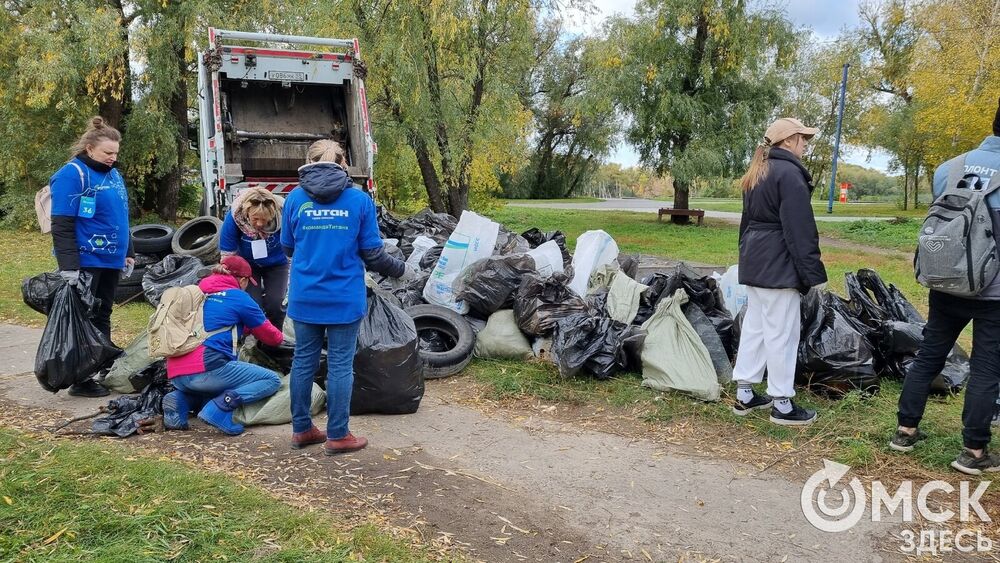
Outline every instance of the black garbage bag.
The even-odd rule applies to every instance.
[[[146,386],[139,395],[124,395],[110,401],[107,406],[107,415],[94,420],[92,427],[93,432],[100,435],[116,436],[123,438],[139,433],[143,421],[147,421],[163,414],[162,405],[162,398],[174,389],[166,380],[154,382]]]
[[[258,340],[254,346],[251,362],[285,375],[291,374],[295,348],[294,343],[284,341],[277,346],[269,346]],[[325,390],[326,386],[328,364],[326,346],[322,347],[320,355],[320,361],[313,380]]]
[[[498,255],[523,254],[527,252],[533,248],[526,239],[519,235],[508,230],[501,225],[498,235],[493,254]]]
[[[846,309],[838,296],[826,291],[811,290],[801,301],[802,329],[798,353],[797,382],[829,395],[838,396],[853,390],[860,390],[872,393],[879,389],[879,379],[875,370],[872,350],[867,338],[855,328],[845,315]]]
[[[368,293],[368,311],[360,326],[356,354],[354,360],[354,382],[351,405],[351,415],[368,413],[391,414],[406,414],[416,412],[424,392],[423,365],[419,353],[417,331],[411,316],[395,305],[379,291],[370,289]]]
[[[45,272],[29,278],[25,278],[22,283],[22,298],[24,303],[34,310],[47,316],[54,296],[66,283],[58,272]],[[81,271],[80,276],[91,276],[88,272]]]
[[[156,361],[139,371],[129,376],[129,382],[135,390],[143,389],[152,384],[157,383],[167,383],[167,373],[165,359],[161,359]]]
[[[441,213],[435,213],[426,208],[399,223],[398,236],[390,238],[398,238],[400,242],[399,246],[405,255],[409,256],[413,250],[412,241],[418,236],[426,236],[443,245],[457,226],[458,220],[449,214]]]
[[[923,340],[923,328],[926,322],[916,309],[893,284],[886,285],[874,270],[862,269],[855,273],[845,273],[845,284],[850,300],[844,305],[860,331],[866,335],[873,349],[876,371],[883,377],[903,379]],[[970,366],[967,354],[956,344],[947,358],[945,367],[932,383],[931,391],[938,394],[958,392],[968,378]]]
[[[636,327],[616,321],[606,316],[596,316],[589,313],[574,313],[558,320],[553,333],[552,354],[559,368],[560,375],[565,378],[588,374],[600,380],[608,379],[620,371],[635,367],[635,350],[641,348],[641,344],[645,337],[645,333]],[[638,364],[641,371],[641,359]]]
[[[558,320],[574,313],[587,311],[587,303],[568,286],[569,278],[564,274],[556,273],[544,279],[536,275],[529,275],[524,278],[518,289],[514,303],[514,313],[520,330],[530,336],[539,337],[550,336]]]
[[[433,269],[436,265],[444,249],[444,244],[439,244],[426,251],[421,257],[419,263],[420,270],[428,271]]]
[[[425,303],[423,296],[423,290],[430,276],[430,271],[423,271],[414,279],[409,281],[403,282],[387,277],[382,279],[379,283],[380,288],[394,296],[400,303],[403,309],[413,306]]]
[[[47,321],[36,353],[34,372],[41,386],[52,393],[88,379],[119,356],[123,352],[94,326],[90,319],[97,302],[88,288],[90,277],[81,273],[80,283],[76,286],[65,284],[56,293],[52,300]]]
[[[640,297],[640,305],[636,316],[632,323],[636,325],[641,325],[647,321],[653,314],[660,299],[660,295],[665,295],[664,291],[670,283],[671,274],[656,272],[644,278],[641,283],[647,286],[647,290],[642,293]]]
[[[566,245],[566,237],[562,231],[553,231],[543,232],[536,228],[531,228],[520,235],[525,239],[532,249],[537,247],[551,240],[555,241],[559,247],[563,256],[564,267],[569,267],[573,261]]]
[[[387,254],[401,261],[405,261],[405,257],[402,252],[400,248],[396,245],[389,242],[384,242],[384,248]]]
[[[398,240],[402,238],[403,234],[403,230],[401,227],[401,221],[394,216],[380,204],[377,208],[377,222],[383,239],[388,238],[394,238]]]
[[[637,276],[640,263],[640,256],[638,254],[634,255],[619,256],[618,260],[621,271],[625,273],[630,278],[634,280]]]
[[[142,285],[146,299],[153,307],[157,306],[164,291],[169,288],[197,284],[202,277],[203,264],[197,257],[188,255],[170,254],[157,264],[148,267],[142,279]]]
[[[595,314],[604,316],[608,316],[607,309],[607,304],[609,292],[609,288],[605,287],[602,287],[587,295],[585,300],[590,310]]]
[[[487,318],[499,309],[512,309],[514,296],[524,277],[535,272],[535,261],[531,256],[524,254],[494,256],[477,261],[464,270],[456,285],[456,296],[459,301],[464,301],[474,311]]]

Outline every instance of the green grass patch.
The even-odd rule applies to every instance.
[[[878,247],[910,252],[914,251],[922,220],[922,218],[898,218],[886,221],[875,221],[867,220],[848,222],[818,222],[819,231],[822,235]]]
[[[926,213],[926,204],[920,207],[903,210],[895,203],[845,203],[834,202],[833,216],[856,217],[901,217],[922,218]],[[742,212],[742,200],[738,199],[714,198],[694,198],[689,201],[689,207],[715,211],[736,212]],[[814,215],[827,214],[827,202],[815,200],[812,202]]]
[[[4,258],[4,267],[0,269],[0,322],[39,327],[44,326],[46,320],[44,316],[30,309],[22,302],[21,287],[22,280],[40,273],[56,270],[56,263],[52,253],[52,243],[50,235],[37,232],[6,231],[0,246],[0,253]],[[140,297],[131,303],[122,306],[115,305],[112,315],[113,339],[121,346],[127,345],[133,338],[144,330],[148,323],[149,316],[154,309]]]
[[[206,561],[210,560],[265,561],[424,561],[422,554],[367,525],[350,531],[331,521],[329,514],[304,511],[281,503],[254,486],[172,462],[129,456],[120,451],[109,451],[99,443],[74,443],[36,439],[7,429],[0,429],[0,540],[0,560],[33,561]]]

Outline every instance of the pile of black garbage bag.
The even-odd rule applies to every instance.
[[[844,274],[848,296],[846,300],[828,291],[813,290],[802,299],[802,330],[798,361],[798,382],[837,394],[856,389],[873,392],[878,390],[880,378],[903,379],[908,367],[914,360],[920,344],[925,320],[893,284],[886,285],[874,270],[862,269],[855,273]],[[939,394],[959,392],[969,377],[969,357],[957,344],[949,356],[942,372],[933,382],[932,391]]]

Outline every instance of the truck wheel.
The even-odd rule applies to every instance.
[[[202,263],[208,265],[218,263],[220,258],[219,243],[219,234],[223,222],[217,218],[209,216],[194,218],[181,226],[174,234],[172,241],[172,249],[174,254],[188,255],[197,257]]]
[[[418,305],[404,309],[413,319],[420,341],[420,355],[425,364],[424,375],[425,379],[434,379],[454,375],[462,371],[471,360],[476,338],[471,327],[464,317],[453,311],[444,307],[433,305]]]
[[[168,225],[158,224],[146,224],[133,226],[130,231],[135,252],[146,254],[162,254],[169,253],[171,249],[171,243],[174,233],[174,229]]]

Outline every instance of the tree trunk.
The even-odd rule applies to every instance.
[[[156,211],[161,218],[167,221],[176,221],[184,162],[184,157],[188,149],[187,137],[188,119],[187,88],[187,66],[184,55],[185,49],[182,38],[176,38],[173,48],[173,54],[179,70],[179,79],[170,99],[170,111],[176,126],[174,133],[177,160],[167,174],[157,179],[157,194]]]
[[[908,208],[909,182],[910,173],[908,163],[904,161],[904,184],[903,188],[904,196],[903,209],[905,212]]]
[[[689,209],[689,193],[690,183],[687,181],[681,181],[674,179],[674,190],[673,209]],[[673,215],[670,220],[676,224],[688,224],[690,220],[689,216]]]
[[[410,135],[410,144],[416,155],[418,165],[428,196],[428,200],[431,210],[437,213],[444,213],[448,211],[443,197],[440,179],[434,166],[426,143],[423,138],[416,133]]]

